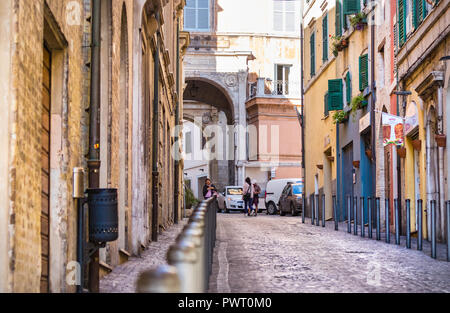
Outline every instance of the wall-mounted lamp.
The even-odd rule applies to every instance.
[[[195,98],[196,97],[198,93],[199,87],[197,87],[195,83],[194,81],[190,89],[190,94],[192,98]]]

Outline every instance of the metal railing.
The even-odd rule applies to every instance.
[[[268,79],[262,78],[258,78],[257,82],[253,82],[248,84],[248,95],[249,99],[256,97],[278,96],[291,97],[298,97],[300,92],[300,83],[297,81],[287,81],[279,80],[275,81]]]
[[[344,200],[343,206],[346,211],[345,221],[347,225],[346,231],[351,235],[353,226],[353,234],[356,235],[360,234],[365,239],[366,227],[368,228],[368,238],[372,240],[374,227],[376,233],[375,237],[377,241],[381,241],[381,215],[380,198],[360,197],[358,207],[358,197],[347,196]],[[302,223],[305,224],[305,211],[308,210],[311,217],[311,225],[320,226],[319,220],[322,219],[322,227],[326,226],[325,215],[325,194],[319,201],[319,195],[311,195],[309,199],[309,210],[307,202],[304,198],[302,214]],[[436,221],[436,200],[429,200],[430,216],[430,244],[431,242],[430,256],[435,259],[437,258]],[[402,208],[401,200],[394,199],[393,223],[395,236],[395,245],[401,245],[401,222],[400,213]],[[416,204],[417,216],[417,233],[416,250],[423,250],[423,200],[419,199]],[[410,198],[405,200],[406,216],[405,245],[407,249],[411,249],[411,202]],[[391,243],[390,222],[391,211],[390,200],[388,197],[385,201],[384,230],[386,243]],[[447,251],[446,258],[450,263],[450,201],[445,201],[446,221],[446,239]],[[339,223],[340,219],[336,196],[332,196],[334,230],[339,231]],[[366,202],[368,210],[368,224],[365,223],[365,212]],[[321,210],[318,208],[321,201]]]
[[[218,211],[216,196],[207,200],[201,202],[193,212],[188,222],[182,231],[178,236],[175,243],[169,249],[167,253],[167,265],[162,265],[155,269],[141,273],[137,283],[137,292],[144,293],[205,293],[209,288],[209,279],[212,272],[213,255],[216,239],[217,217],[217,209]]]

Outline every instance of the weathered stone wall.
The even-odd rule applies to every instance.
[[[89,137],[90,75],[90,26],[91,0],[42,0],[30,1],[8,0],[0,4],[0,16],[3,25],[0,43],[3,70],[0,78],[2,82],[1,117],[6,124],[0,133],[0,143],[6,148],[1,150],[0,161],[1,180],[0,187],[1,218],[0,239],[0,291],[39,292],[42,268],[41,212],[43,203],[41,198],[42,142],[43,94],[42,90],[43,76],[44,40],[52,54],[51,74],[50,187],[49,292],[73,292],[76,287],[67,284],[66,279],[73,269],[70,263],[76,260],[77,222],[77,211],[72,198],[72,171],[74,167],[86,167]],[[160,56],[160,100],[159,121],[160,125],[159,148],[159,196],[160,210],[158,228],[166,228],[174,222],[174,161],[171,154],[172,137],[171,131],[175,125],[175,105],[180,96],[176,92],[176,17],[181,18],[183,1],[155,1],[112,0],[102,2],[107,24],[102,39],[103,58],[102,69],[102,108],[107,110],[102,145],[102,170],[107,176],[104,188],[119,188],[119,240],[108,245],[101,254],[101,260],[113,267],[120,263],[120,249],[136,254],[141,247],[147,245],[151,232],[151,172],[152,160],[149,156],[146,163],[132,157],[136,153],[151,154],[152,148],[151,132],[147,133],[146,141],[134,141],[133,134],[153,125],[151,114],[146,123],[142,123],[139,107],[144,107],[142,100],[145,95],[150,97],[145,104],[151,112],[153,98],[153,57],[146,65],[141,60],[142,51],[139,31],[142,21],[143,5],[147,3],[158,4],[164,18]],[[144,64],[149,78],[144,86],[141,82]],[[132,179],[138,172],[146,182]],[[136,189],[139,193],[136,203],[133,194]],[[178,215],[181,216],[181,200]],[[142,168],[147,174],[139,173]]]
[[[66,291],[64,279],[65,266],[68,260],[73,260],[75,252],[75,226],[76,214],[71,196],[71,184],[72,168],[79,165],[82,160],[82,142],[80,122],[82,113],[82,32],[82,16],[76,16],[71,14],[81,14],[81,1],[62,1],[48,0],[48,8],[43,1],[15,1],[12,13],[14,22],[13,27],[11,87],[11,98],[12,108],[10,142],[11,151],[9,173],[10,181],[9,250],[1,252],[10,255],[9,264],[11,280],[7,290],[19,292],[38,292],[40,288],[41,264],[41,163],[42,75],[44,37],[56,35],[68,41],[61,47],[60,56],[51,67],[55,75],[52,83],[51,140],[51,184],[50,243],[52,250],[50,261],[51,272],[50,291]],[[44,17],[56,25],[51,31],[44,35]]]

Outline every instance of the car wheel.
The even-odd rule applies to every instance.
[[[297,216],[298,214],[296,210],[294,205],[293,204],[292,202],[290,206],[291,208],[291,215],[293,216]]]
[[[280,207],[280,216],[285,216],[286,214],[287,213],[283,211],[283,207],[281,205]]]
[[[276,208],[274,203],[272,202],[271,201],[268,205],[267,210],[267,214],[273,215],[276,214],[277,209]]]

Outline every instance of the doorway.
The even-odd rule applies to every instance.
[[[354,193],[353,176],[353,143],[349,143],[346,147],[343,148],[342,159],[343,164],[342,175],[342,182],[343,194],[344,198],[341,215],[343,218],[343,220],[347,219],[347,199],[349,196],[353,198]],[[353,210],[350,211],[353,212]]]

